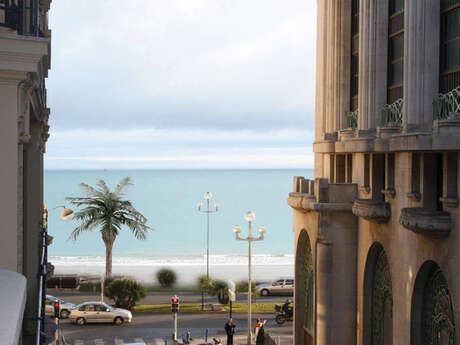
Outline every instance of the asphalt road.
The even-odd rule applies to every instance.
[[[68,302],[78,304],[87,301],[98,301],[100,295],[96,294],[84,294],[76,293],[54,292],[52,289],[48,289],[48,294],[58,297]],[[163,293],[150,293],[137,304],[151,304],[170,303],[171,294]],[[282,303],[287,299],[293,299],[293,296],[261,296],[256,298],[256,302],[265,302]],[[201,295],[194,293],[177,293],[182,302],[194,302],[201,303]],[[247,302],[247,294],[237,294],[237,302]],[[205,303],[217,303],[217,300],[215,296],[205,296]]]
[[[88,324],[83,326],[79,326],[72,324],[67,320],[61,321],[61,329],[67,344],[76,345],[118,345],[126,343],[142,342],[148,344],[165,344],[164,339],[171,339],[173,323],[172,320],[172,314],[168,313],[162,314],[134,314],[132,323],[120,326],[116,326],[111,324]],[[206,328],[208,328],[210,338],[217,336],[224,341],[224,326],[228,316],[228,313],[217,313],[207,314],[195,313],[193,314],[179,314],[178,321],[178,335],[179,339],[185,332],[190,331],[194,340],[191,344],[199,344],[204,337]],[[283,345],[292,343],[292,322],[285,323],[283,326],[278,326],[274,320],[274,314],[253,314],[254,320],[258,317],[267,319],[266,330],[272,334],[281,336]],[[237,326],[237,331],[235,337],[235,344],[244,343],[247,330],[247,319],[246,314],[239,313],[232,316]],[[173,344],[170,340],[168,344]]]

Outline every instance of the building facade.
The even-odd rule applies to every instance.
[[[0,291],[1,306],[11,306],[0,311],[1,343],[12,343],[35,344],[37,333],[40,283],[38,278],[44,269],[41,264],[44,218],[43,195],[43,156],[48,135],[48,127],[49,110],[47,106],[45,81],[50,65],[51,33],[48,29],[47,16],[51,0],[0,0],[0,178],[0,215],[1,221],[0,262],[0,280],[5,283]],[[17,284],[10,283],[17,280]]]
[[[295,322],[295,343],[324,345],[351,344],[369,345],[404,344],[410,345],[447,344],[460,344],[460,215],[458,201],[460,152],[460,0],[318,0],[316,119],[314,148],[315,162],[313,180],[295,176],[293,190],[287,201],[293,209],[296,257]]]

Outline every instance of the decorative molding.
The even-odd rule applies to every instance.
[[[394,188],[388,188],[390,189],[386,189],[382,190],[382,194],[383,194],[388,197],[394,198],[396,194],[396,192]]]
[[[459,199],[457,198],[440,198],[440,200],[443,204],[443,206],[451,208],[453,208],[457,207],[459,203]]]
[[[391,216],[391,207],[389,203],[368,199],[356,199],[353,205],[352,211],[354,215],[375,223],[379,224],[388,222]]]
[[[418,192],[410,192],[412,193],[407,193],[407,197],[412,200],[416,201],[420,201],[421,199],[421,194]]]
[[[332,212],[351,211],[352,209],[353,203],[339,203],[317,202],[315,197],[307,194],[295,193],[290,193],[287,201],[288,205],[295,209],[299,211],[306,212]]]
[[[441,211],[428,210],[421,207],[416,207],[412,208],[402,208],[399,222],[406,228],[416,233],[419,233],[435,237],[446,237],[449,235],[453,225],[450,213]]]

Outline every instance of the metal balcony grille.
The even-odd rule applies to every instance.
[[[393,103],[384,105],[382,108],[382,118],[383,126],[398,126],[402,125],[403,119],[403,110],[404,102],[402,98],[400,98]]]
[[[436,97],[433,103],[434,115],[434,119],[439,120],[447,120],[453,118],[456,114],[460,114],[460,86],[447,93],[440,94]]]
[[[358,121],[359,111],[358,109],[354,111],[349,113],[347,116],[347,127],[353,129],[357,129],[358,125]]]

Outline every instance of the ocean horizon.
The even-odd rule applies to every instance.
[[[76,242],[69,240],[70,233],[77,225],[76,221],[66,222],[60,219],[60,206],[72,207],[66,202],[65,197],[83,195],[78,183],[84,182],[93,185],[103,178],[112,189],[124,176],[130,176],[135,184],[127,189],[126,198],[131,200],[136,208],[147,217],[149,226],[153,228],[146,241],[138,241],[127,231],[122,231],[115,242],[113,250],[113,271],[115,275],[129,275],[144,281],[151,281],[158,268],[169,267],[179,272],[179,284],[190,284],[205,271],[206,231],[206,216],[197,211],[197,202],[204,202],[204,193],[213,192],[212,206],[216,200],[220,205],[219,211],[210,218],[210,273],[217,278],[241,280],[248,274],[241,266],[247,266],[247,242],[236,241],[231,227],[238,223],[243,229],[242,237],[247,235],[247,223],[244,218],[245,211],[251,210],[255,212],[254,233],[261,224],[268,228],[264,241],[253,243],[253,273],[256,279],[265,280],[275,279],[279,276],[293,276],[294,237],[292,230],[292,209],[285,203],[292,186],[293,176],[313,176],[313,169],[237,169],[233,170],[225,169],[206,170],[198,169],[161,169],[155,170],[45,170],[45,203],[49,210],[49,232],[54,238],[49,250],[50,262],[56,267],[55,274],[99,275],[103,273],[105,262],[105,247],[97,230],[83,233]]]

